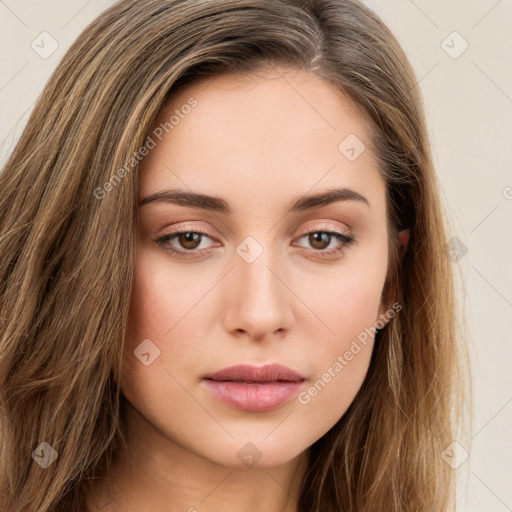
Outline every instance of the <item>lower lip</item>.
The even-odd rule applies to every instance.
[[[253,412],[261,412],[274,409],[282,405],[291,399],[297,392],[304,382],[277,381],[266,383],[246,383],[227,381],[217,381],[205,379],[205,383],[214,396],[227,405],[235,408],[241,410]]]

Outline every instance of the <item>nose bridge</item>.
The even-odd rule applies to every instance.
[[[289,329],[292,318],[292,314],[290,302],[291,294],[285,285],[286,277],[280,269],[284,267],[279,260],[277,247],[270,247],[272,236],[257,238],[249,236],[240,243],[236,250],[230,288],[233,292],[231,296],[229,309],[226,318],[228,330],[243,330],[247,332],[253,337],[262,337],[281,329]]]

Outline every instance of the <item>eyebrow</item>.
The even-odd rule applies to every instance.
[[[152,203],[170,203],[185,207],[196,208],[221,213],[227,215],[232,214],[232,208],[226,200],[220,197],[213,196],[185,191],[180,189],[170,189],[154,193],[146,197],[139,202],[139,207]],[[297,212],[301,212],[325,206],[336,202],[355,201],[363,203],[370,207],[369,201],[361,194],[349,188],[343,187],[332,188],[320,193],[300,197],[292,201],[288,209],[288,213]]]

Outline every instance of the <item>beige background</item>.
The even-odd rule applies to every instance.
[[[436,163],[443,187],[446,204],[452,218],[452,235],[469,249],[455,265],[460,266],[464,277],[472,348],[475,397],[474,433],[471,446],[464,446],[470,457],[455,470],[462,478],[459,501],[462,511],[512,512],[512,373],[509,368],[512,361],[512,271],[512,170],[512,0],[475,0],[462,2],[435,0],[366,0],[366,4],[375,10],[397,35],[414,67],[424,96]],[[114,2],[105,0],[0,0],[0,164],[12,148],[41,89],[67,48],[87,23]]]

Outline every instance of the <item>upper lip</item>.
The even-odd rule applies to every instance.
[[[255,366],[244,364],[240,364],[225,368],[214,373],[208,374],[203,377],[205,379],[220,381],[262,382],[287,381],[300,382],[306,379],[301,375],[287,367],[279,364],[270,364],[262,366]]]

